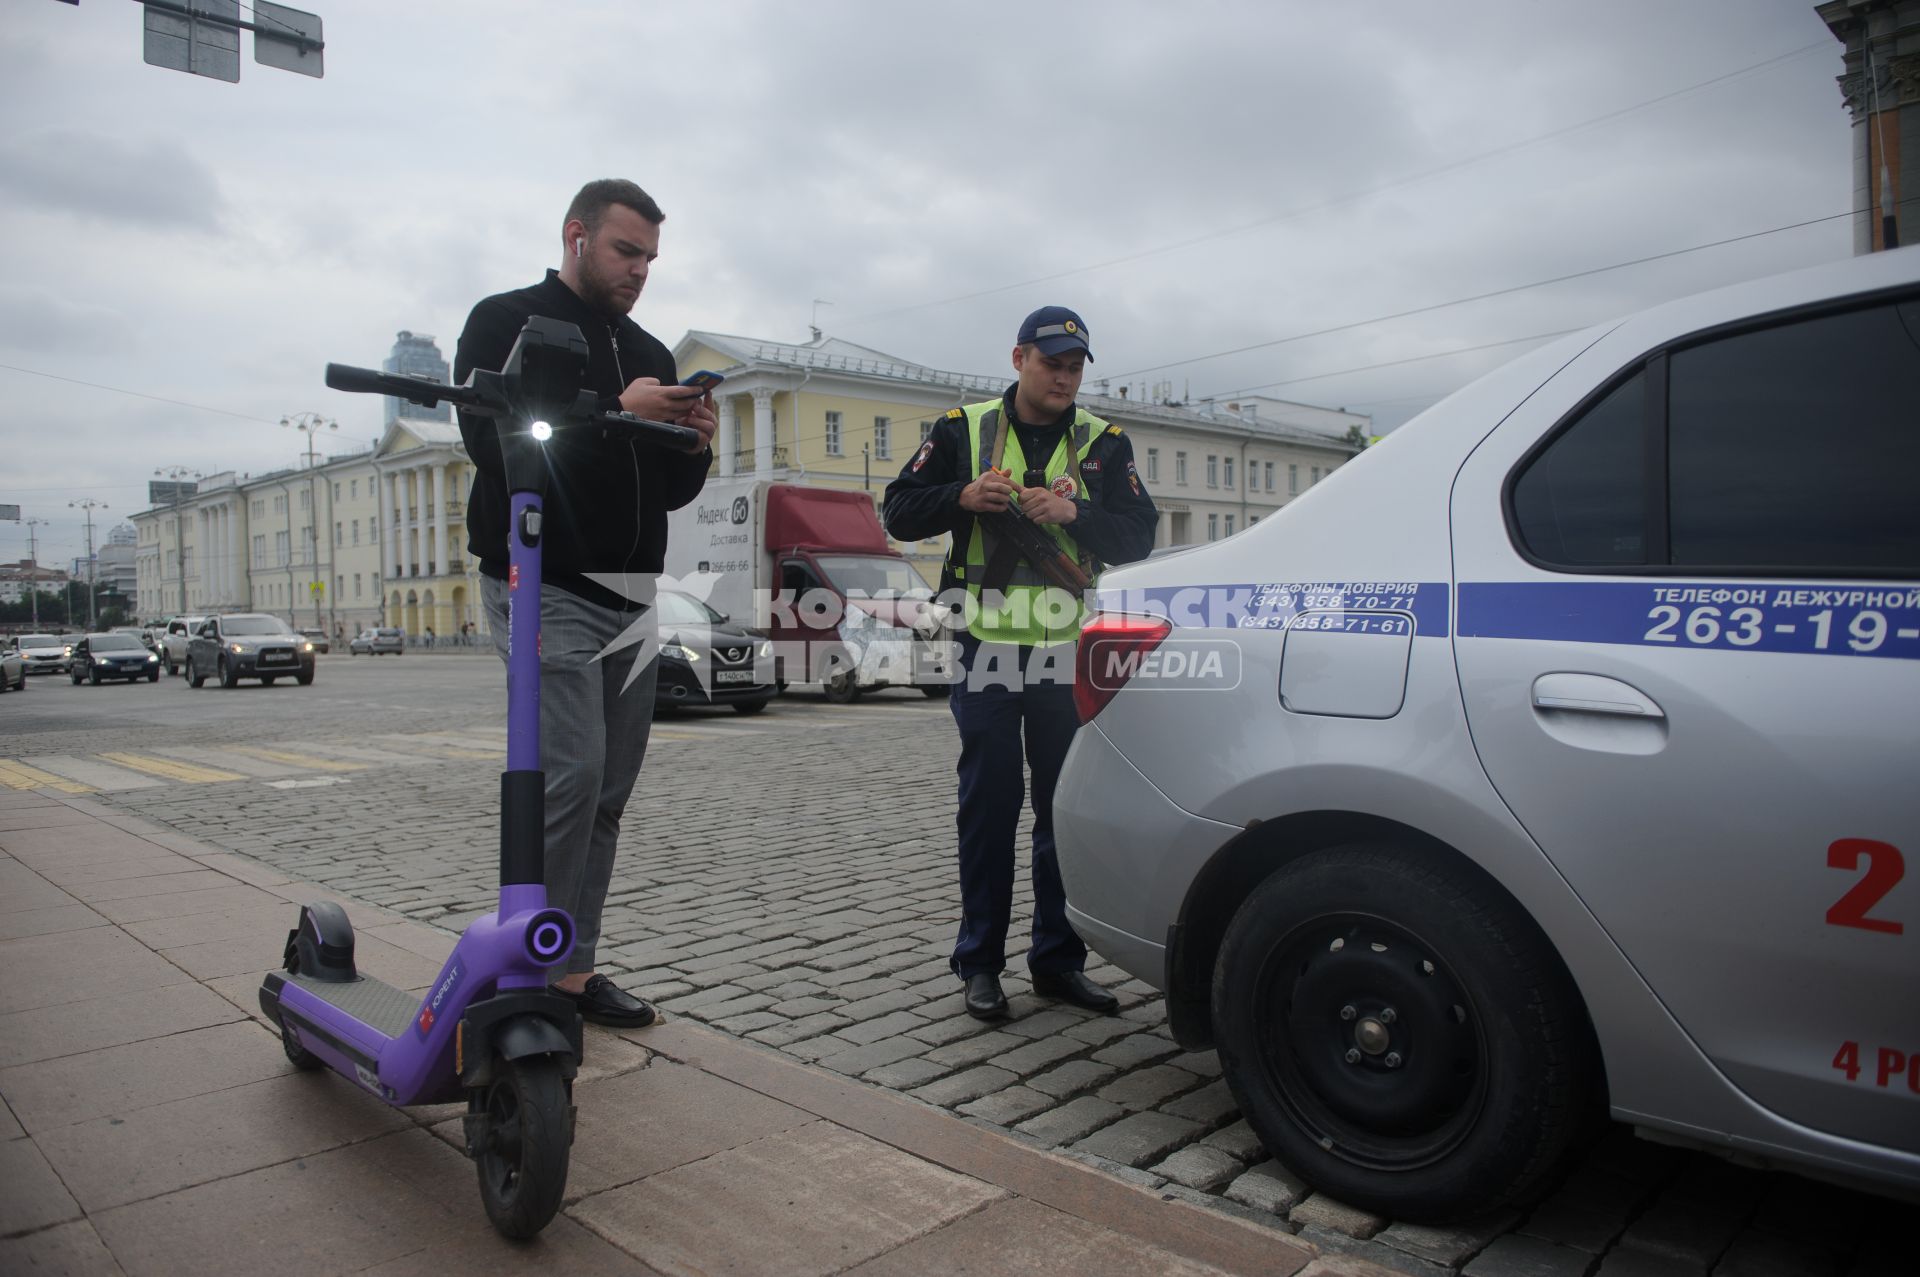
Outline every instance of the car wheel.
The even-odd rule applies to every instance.
[[[736,702],[731,706],[736,714],[745,715],[754,715],[764,712],[769,702],[770,698],[748,701]]]
[[[310,670],[301,672],[295,675],[296,681],[300,686],[309,686],[314,682],[315,672]]]
[[[278,676],[276,675],[264,675],[259,679],[262,685],[268,687],[273,686]]]
[[[941,683],[939,684],[923,684],[919,686],[924,696],[930,699],[948,699],[951,689],[948,684]]]
[[[849,704],[857,700],[860,692],[855,673],[849,671],[830,677],[823,685],[823,695],[829,703],[839,705]]]
[[[159,676],[159,669],[156,667],[148,671],[147,677],[147,681],[151,683],[157,683]]]
[[[1281,1163],[1339,1200],[1410,1221],[1456,1220],[1524,1199],[1556,1169],[1583,1128],[1594,1093],[1597,1054],[1579,995],[1544,935],[1517,905],[1477,869],[1390,844],[1365,844],[1313,852],[1269,876],[1244,902],[1228,928],[1214,973],[1213,1021],[1225,1078],[1254,1132]]]
[[[97,686],[101,683],[101,675],[97,669],[90,669],[87,673],[87,678],[90,685]]]
[[[81,684],[82,680],[80,673],[76,670],[70,670],[70,680],[73,685],[77,686]]]

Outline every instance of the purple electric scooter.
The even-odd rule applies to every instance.
[[[581,425],[614,427],[684,449],[699,437],[691,428],[599,411],[595,395],[580,388],[589,350],[578,327],[537,316],[528,321],[500,372],[475,371],[462,386],[329,363],[325,379],[331,389],[398,396],[430,408],[442,400],[495,420],[511,499],[508,759],[501,786],[500,892],[498,910],[473,920],[423,998],[358,972],[354,962],[354,935],[344,909],[332,902],[304,905],[286,946],[282,970],[267,974],[258,996],[267,1018],[280,1026],[286,1056],[301,1069],[333,1068],[395,1106],[447,1102],[466,1094],[465,1151],[476,1161],[483,1205],[497,1230],[511,1238],[531,1237],[548,1223],[562,1202],[573,1132],[572,1083],[582,1056],[582,1022],[571,1000],[548,989],[548,975],[574,948],[575,926],[566,911],[548,907],[544,885],[544,778],[540,763],[539,670],[542,499],[549,475],[543,446],[555,430]]]

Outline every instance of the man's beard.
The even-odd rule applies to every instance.
[[[628,302],[619,295],[619,285],[603,278],[597,274],[590,260],[583,258],[579,275],[583,300],[593,309],[609,316],[617,318],[629,314],[637,297]]]

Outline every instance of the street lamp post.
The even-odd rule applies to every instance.
[[[184,615],[188,608],[185,568],[183,523],[180,508],[183,482],[189,475],[198,480],[200,473],[184,466],[175,465],[156,469],[154,474],[170,481],[171,507],[175,515],[176,553],[176,562],[179,572],[180,597],[179,612]],[[164,553],[161,555],[162,579],[164,583]]]
[[[29,541],[29,569],[28,588],[33,628],[38,628],[37,600],[39,591],[39,566],[37,560],[37,539],[34,529],[38,526],[48,525],[48,521],[40,518],[29,518],[24,521],[28,529]]]
[[[316,459],[315,436],[321,429],[338,430],[338,422],[315,412],[305,411],[281,418],[281,427],[297,429],[308,437],[306,451],[309,485],[309,569],[317,572],[320,566],[317,551],[320,512],[317,491],[315,487]],[[330,553],[327,569],[321,576],[321,591],[313,595],[316,628],[326,629],[321,614],[321,599],[324,595],[329,601],[329,612],[332,608],[332,592],[326,586],[331,577],[332,558]]]
[[[91,516],[93,509],[107,509],[107,504],[91,497],[69,502],[69,508],[82,508],[86,517],[87,569],[89,600],[89,626],[97,629],[97,573],[94,559],[93,532]]]

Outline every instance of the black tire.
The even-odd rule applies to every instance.
[[[163,665],[168,676],[177,676],[180,672],[178,663],[168,658],[163,658]]]
[[[204,685],[206,675],[197,671],[191,655],[185,659],[185,675],[189,688],[198,689]]]
[[[270,687],[274,685],[277,679],[278,675],[262,675],[260,681],[263,686]]]
[[[70,681],[72,685],[77,686],[81,685],[82,681],[81,672],[76,669],[70,671]]]
[[[1339,1200],[1408,1221],[1439,1222],[1468,1218],[1529,1197],[1561,1163],[1584,1126],[1594,1095],[1597,1053],[1578,992],[1540,929],[1489,877],[1443,853],[1386,844],[1361,844],[1315,852],[1283,867],[1255,888],[1229,925],[1215,970],[1212,1019],[1225,1077],[1251,1126],[1280,1163]]]
[[[830,677],[823,684],[823,695],[828,703],[839,705],[851,704],[858,699],[860,692],[855,673],[848,671]]]
[[[295,675],[296,681],[300,686],[310,686],[314,681],[315,673],[312,671],[305,671]]]
[[[150,683],[157,683],[158,681],[160,672],[158,666],[148,671],[147,680]]]
[[[572,1134],[572,1110],[560,1063],[552,1057],[540,1056],[495,1062],[494,1081],[478,1098],[491,1120],[486,1146],[475,1159],[483,1205],[496,1230],[509,1238],[524,1239],[538,1234],[557,1212],[564,1194]]]
[[[745,715],[755,715],[765,711],[770,699],[736,702],[732,704],[732,709],[736,714]]]
[[[89,669],[87,673],[87,678],[90,685],[97,686],[101,683],[101,675],[97,669]]]
[[[219,684],[224,689],[231,689],[237,686],[238,676],[229,660],[223,655],[218,658],[217,673]]]
[[[920,689],[925,697],[932,699],[946,699],[950,696],[951,688],[949,684],[941,683],[939,684],[921,684]]]
[[[280,1028],[283,1050],[288,1060],[298,1069],[305,1071],[316,1071],[326,1067],[325,1061],[301,1047],[282,1019]]]

